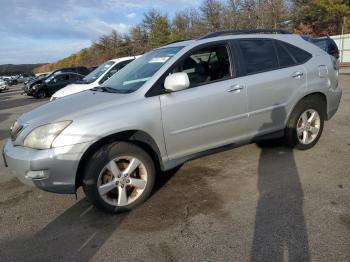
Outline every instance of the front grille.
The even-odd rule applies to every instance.
[[[20,132],[23,128],[23,126],[16,121],[11,128],[11,138],[13,142],[17,137]]]

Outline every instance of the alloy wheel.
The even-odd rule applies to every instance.
[[[317,111],[313,109],[308,109],[301,114],[297,123],[297,125],[296,129],[299,142],[305,145],[309,144],[315,141],[316,137],[317,138],[320,131],[321,124],[321,120],[319,115]]]
[[[144,164],[137,158],[130,156],[122,156],[124,157],[119,157],[112,160],[104,167],[99,175],[97,182],[97,186],[99,194],[104,201],[111,205],[120,207],[121,206],[125,206],[130,204],[136,200],[142,195],[147,183],[148,174]]]

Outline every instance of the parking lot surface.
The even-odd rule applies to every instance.
[[[309,151],[294,151],[277,144],[258,145],[253,144],[199,159],[185,164],[176,172],[163,174],[152,197],[143,205],[131,212],[113,216],[104,214],[92,207],[79,189],[77,200],[74,195],[60,195],[43,192],[26,186],[11,177],[9,171],[0,159],[0,261],[210,261],[350,261],[350,75],[342,74],[341,79],[344,93],[339,111],[331,121],[326,122],[323,134],[318,144]],[[47,102],[22,95],[18,86],[0,94],[0,147],[9,135],[8,129],[17,117],[31,109]]]

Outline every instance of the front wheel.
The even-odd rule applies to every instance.
[[[154,164],[151,157],[145,151],[139,147],[130,143],[122,142],[117,142],[112,144],[104,146],[93,154],[85,170],[83,181],[83,188],[87,197],[95,206],[103,211],[110,213],[116,213],[130,210],[142,203],[148,198],[152,191],[154,185],[156,173]]]
[[[301,150],[306,150],[314,146],[318,141],[322,133],[324,125],[325,108],[326,106],[323,100],[316,96],[311,96],[313,97],[306,98],[299,102],[293,111],[291,115],[286,128],[285,137],[286,142],[290,147],[294,147]]]
[[[39,90],[36,95],[37,98],[42,99],[46,97],[46,92],[43,90]]]

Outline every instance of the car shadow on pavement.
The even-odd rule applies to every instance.
[[[7,261],[89,261],[99,250],[119,227],[124,220],[128,217],[133,216],[133,212],[139,212],[138,209],[132,211],[114,215],[104,213],[94,208],[90,202],[85,198],[83,198],[49,223],[37,233],[29,236],[20,236],[12,240],[6,241],[0,241],[0,261]],[[163,178],[158,182],[154,193],[162,188],[172,177],[179,169],[175,169],[165,173]],[[37,210],[44,215],[49,210]],[[118,247],[116,247],[116,253],[118,253]]]
[[[293,150],[284,146],[282,140],[266,141],[257,144],[261,149],[258,168],[258,183],[259,197],[256,211],[254,237],[251,252],[251,261],[310,261],[307,230],[303,210],[303,200],[304,196],[302,187],[294,157]],[[277,111],[273,111],[271,117],[273,122],[262,125],[262,129],[268,127],[280,117],[285,117],[285,112]]]
[[[22,238],[18,238],[1,244],[0,256],[3,261],[89,261],[99,249],[107,240],[113,232],[128,214],[126,213],[115,216],[105,214],[93,208],[89,202],[84,198],[67,210],[35,235]]]

